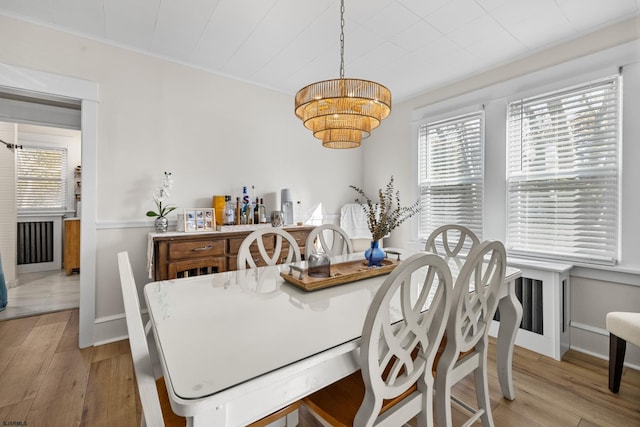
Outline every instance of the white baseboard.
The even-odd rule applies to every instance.
[[[128,335],[125,316],[123,312],[122,314],[97,318],[94,324],[94,346],[106,344],[122,340],[127,339]]]
[[[577,346],[572,345],[570,348],[578,352],[583,353],[600,359],[607,360],[608,362],[609,358],[608,355],[605,355],[588,350]],[[623,365],[636,370],[640,370],[640,365],[625,362]]]
[[[128,339],[128,333],[125,313],[115,315],[102,317],[97,319],[94,324],[94,346],[101,345]],[[148,321],[148,316],[146,308],[141,310],[143,322]]]

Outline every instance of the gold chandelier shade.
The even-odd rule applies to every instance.
[[[345,78],[341,78],[313,83],[299,90],[295,98],[295,115],[303,121],[305,127],[311,130],[316,138],[322,140],[325,147],[334,148],[354,148],[360,146],[362,139],[368,137],[371,131],[380,125],[381,121],[389,115],[391,110],[391,92],[384,86],[368,80]]]
[[[323,146],[327,148],[340,149],[358,148],[361,144],[362,134],[360,130],[340,129],[329,129],[331,130],[322,131],[322,135],[317,137],[322,140]]]

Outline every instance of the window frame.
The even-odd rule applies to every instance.
[[[621,252],[620,246],[621,238],[620,234],[622,206],[622,154],[623,128],[622,124],[623,114],[623,89],[622,74],[613,75],[587,80],[551,90],[528,91],[527,96],[513,96],[505,102],[505,119],[506,129],[505,140],[506,162],[506,189],[505,206],[506,210],[505,233],[506,247],[510,254],[528,258],[534,258],[557,261],[568,261],[576,263],[603,265],[615,265],[620,260]],[[614,237],[608,245],[610,249],[609,255],[599,256],[593,254],[576,252],[556,250],[557,242],[551,251],[548,244],[542,249],[535,250],[531,244],[529,248],[514,242],[514,223],[512,210],[513,206],[511,200],[513,183],[529,184],[538,181],[542,186],[546,181],[548,188],[562,189],[562,185],[551,186],[554,180],[561,184],[560,179],[570,180],[578,177],[591,178],[599,175],[599,170],[590,174],[586,170],[558,171],[552,168],[542,171],[536,171],[529,173],[512,173],[510,162],[512,156],[512,143],[510,133],[511,105],[537,99],[539,103],[553,98],[566,99],[591,88],[594,92],[596,87],[609,84],[611,81],[615,86],[615,149],[615,183],[611,186],[615,187],[614,205],[607,208],[615,211],[611,216],[614,221]],[[577,237],[568,243],[573,243],[572,248],[578,247]],[[548,230],[558,229],[558,225],[550,224]],[[570,114],[565,111],[572,108],[566,107],[562,113],[566,116]],[[577,147],[578,142],[574,141],[572,146]],[[561,239],[553,240],[553,242],[564,241]],[[522,164],[522,152],[519,157]],[[540,149],[546,148],[542,145]]]
[[[458,223],[469,227],[481,239],[484,232],[484,187],[486,178],[485,173],[485,134],[486,118],[483,106],[472,106],[463,110],[451,111],[421,120],[417,124],[416,128],[417,154],[417,184],[421,210],[418,216],[417,233],[420,242],[424,243],[432,231],[439,226],[451,223]],[[478,158],[476,163],[480,172],[474,176],[465,176],[452,179],[443,179],[436,185],[431,185],[435,182],[428,176],[429,167],[428,146],[428,126],[439,126],[443,127],[464,121],[465,120],[478,120],[478,148],[476,154]],[[424,215],[429,215],[425,206],[428,202],[423,200],[429,190],[425,187],[439,187],[443,189],[456,185],[475,185],[479,187],[475,193],[479,199],[476,203],[472,203],[466,206],[477,207],[473,216],[481,218],[474,224],[459,220],[460,212],[452,215],[453,219],[441,221],[425,218]]]
[[[22,143],[22,149],[16,151],[16,205],[18,213],[35,213],[58,212],[63,212],[67,210],[67,193],[69,182],[67,174],[68,152],[68,148],[64,146],[45,146],[34,144],[28,144]],[[36,151],[36,150],[53,153],[54,152],[61,154],[59,174],[57,178],[41,178],[33,175],[25,176],[20,176],[20,161],[19,157],[29,151]],[[23,206],[20,201],[21,197],[20,183],[25,181],[56,182],[60,182],[60,190],[57,198],[60,204],[54,205]]]

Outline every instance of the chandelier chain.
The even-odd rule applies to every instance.
[[[344,16],[344,0],[341,0],[341,6],[340,13],[341,17],[340,24],[341,28],[340,37],[340,78],[343,79],[344,77],[344,23],[345,25]]]
[[[344,0],[340,0],[340,75],[338,79],[325,80],[310,84],[297,91],[295,98],[295,115],[301,119],[305,127],[313,132],[314,137],[320,139],[324,147],[339,149],[355,148],[360,146],[362,139],[368,137],[373,129],[377,128],[382,120],[388,116],[391,110],[391,94],[388,88],[378,83],[367,80],[344,77],[344,43],[345,11]]]

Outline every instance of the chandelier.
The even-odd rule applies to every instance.
[[[298,91],[295,97],[295,115],[302,120],[305,127],[312,131],[314,136],[322,141],[323,146],[329,148],[355,148],[360,146],[362,139],[368,137],[373,129],[379,126],[380,122],[390,114],[391,106],[391,93],[388,88],[375,82],[360,79],[344,78],[344,0],[341,0],[340,19],[340,79],[320,81],[306,86]]]

